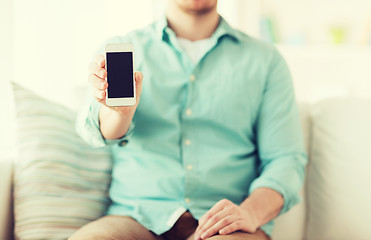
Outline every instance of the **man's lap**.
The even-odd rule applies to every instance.
[[[126,216],[121,216],[109,215],[103,217],[84,226],[69,238],[69,240],[118,240],[122,239],[129,240],[135,240],[139,239],[144,240],[163,240],[154,234],[130,217]]]
[[[197,220],[193,219],[189,212],[186,212],[177,222],[172,229],[160,236],[158,236],[150,231],[130,217],[113,215],[105,216],[84,226],[69,238],[69,240],[92,240],[96,239],[103,240],[178,240],[193,240],[194,236],[194,232],[197,226]],[[271,239],[260,229],[258,231],[252,234],[240,232],[236,232],[228,235],[218,235],[208,238],[208,240],[267,240]]]
[[[225,235],[216,235],[212,237],[208,238],[208,240],[270,240],[270,236],[269,238],[263,231],[259,229],[254,233],[253,234],[241,232],[236,232],[231,234]]]

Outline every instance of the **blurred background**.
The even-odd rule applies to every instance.
[[[1,86],[0,103],[3,110],[1,115],[0,128],[2,139],[0,143],[0,153],[11,147],[11,124],[13,120],[11,94],[9,80],[16,81],[45,97],[75,110],[81,106],[81,95],[86,95],[87,75],[88,65],[97,49],[107,39],[116,35],[122,35],[134,29],[141,28],[155,20],[163,14],[167,4],[167,0],[1,0],[0,17],[1,34],[0,55]],[[276,44],[288,62],[293,75],[298,100],[313,103],[332,96],[346,96],[369,98],[371,86],[371,0],[219,0],[219,11],[231,25],[257,38]]]

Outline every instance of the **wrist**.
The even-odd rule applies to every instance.
[[[254,198],[249,197],[245,199],[245,201],[240,204],[240,207],[247,213],[245,214],[249,214],[251,221],[252,219],[252,224],[257,228],[258,228],[262,225],[263,220],[262,215],[260,212],[260,211],[259,207]]]
[[[271,220],[279,214],[284,204],[284,200],[281,194],[269,188],[258,188],[253,191],[251,195],[242,202],[240,206],[244,209],[248,210],[250,214],[252,214],[253,218],[256,222],[259,227],[263,225]]]
[[[110,119],[114,119],[121,120],[131,119],[133,116],[136,108],[130,109],[127,111],[122,111],[118,109],[116,108],[118,107],[110,107],[103,105],[102,106],[100,111],[100,115],[103,117],[106,117]]]
[[[103,105],[100,110],[99,115],[99,121],[100,129],[102,136],[106,139],[112,140],[114,139],[118,139],[124,136],[127,132],[129,128],[134,115],[135,109],[134,107],[134,110],[126,109],[129,110],[124,112],[116,111],[117,110],[110,108],[112,107],[107,107]]]

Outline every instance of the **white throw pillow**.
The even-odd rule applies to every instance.
[[[307,240],[347,240],[351,239],[362,240],[367,240],[371,239],[370,219],[371,215],[371,130],[371,100],[341,99],[325,100],[313,107],[312,120],[313,118],[311,157],[308,178],[308,201],[309,207]]]
[[[109,202],[107,191],[111,178],[112,161],[109,151],[103,148],[95,149],[85,144],[75,132],[75,122],[76,114],[62,106],[53,103],[41,98],[16,84],[13,84],[16,112],[16,127],[17,133],[16,142],[17,156],[14,168],[14,197],[15,235],[17,239],[66,239],[78,229],[87,223],[98,218],[104,214]]]

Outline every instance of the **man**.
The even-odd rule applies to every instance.
[[[290,74],[283,59],[273,47],[258,41],[232,28],[216,12],[217,0],[169,0],[166,18],[141,30],[135,31],[126,36],[112,39],[109,43],[132,42],[136,56],[136,69],[141,71],[135,73],[137,105],[129,107],[108,107],[105,103],[107,85],[104,56],[100,56],[91,64],[89,80],[93,87],[94,100],[79,117],[76,129],[84,139],[96,146],[111,145],[114,161],[111,186],[109,193],[112,201],[106,216],[83,227],[70,239],[138,239],[142,240],[161,239],[188,240],[211,239],[269,239],[273,226],[272,219],[288,210],[300,201],[298,193],[303,181],[306,159]],[[142,89],[142,71],[146,77]]]

